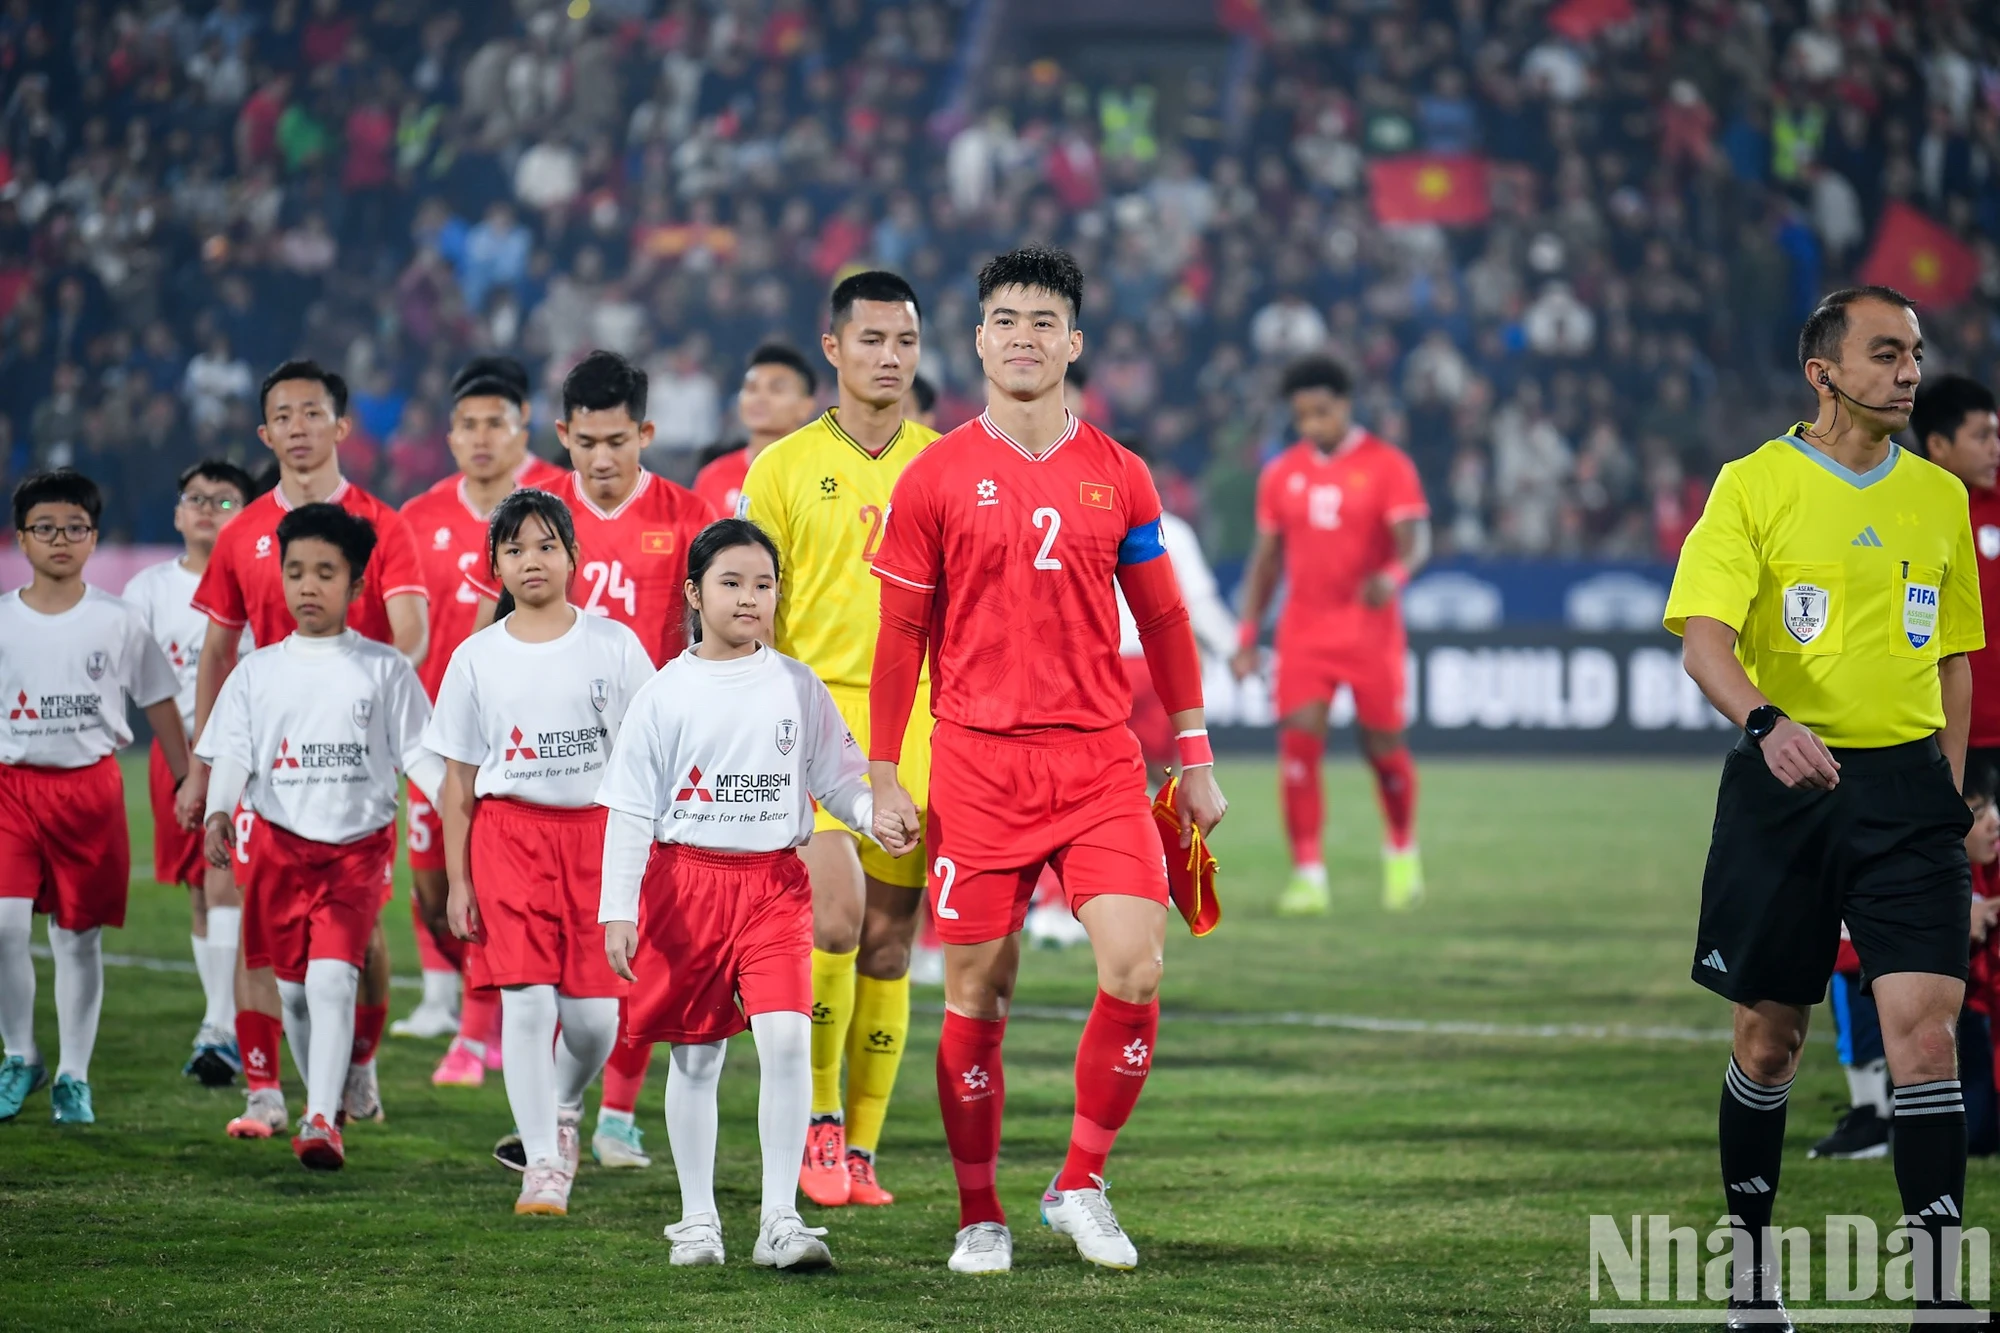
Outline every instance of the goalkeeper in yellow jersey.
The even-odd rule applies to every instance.
[[[879,583],[870,573],[894,486],[904,467],[939,434],[904,416],[920,353],[920,304],[905,279],[874,270],[847,277],[832,291],[830,328],[821,345],[837,376],[838,405],[759,454],[743,483],[739,513],[761,526],[778,544],[785,595],[777,609],[775,649],[806,663],[825,682],[862,751],[869,745],[868,691],[879,622]],[[889,1204],[894,1197],[877,1182],[874,1157],[910,1023],[908,967],[928,863],[923,851],[894,860],[821,811],[812,839],[801,851],[812,881],[814,914],[812,1043],[813,1117],[801,1172],[801,1189],[821,1206]],[[899,774],[920,806],[928,789],[932,717],[920,707],[909,722]],[[848,1066],[844,1106],[841,1085],[843,1056]]]

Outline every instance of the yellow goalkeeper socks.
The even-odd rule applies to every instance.
[[[856,962],[859,948],[840,953],[832,953],[813,948],[811,965],[814,1003],[812,1013],[812,1115],[833,1115],[841,1112],[841,1063],[856,1010]]]
[[[891,981],[861,975],[855,981],[854,1021],[848,1037],[848,1073],[845,1135],[849,1146],[872,1153],[876,1150],[907,1039],[910,1016],[910,983],[907,975]]]

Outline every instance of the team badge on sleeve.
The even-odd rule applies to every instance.
[[[1818,638],[1827,625],[1831,597],[1826,589],[1810,584],[1795,584],[1785,588],[1782,595],[1783,623],[1788,633],[1801,645],[1809,644]]]
[[[796,722],[792,719],[788,718],[778,722],[776,730],[776,745],[780,755],[789,755],[795,746],[798,734]]]
[[[1903,630],[1912,649],[1922,649],[1930,642],[1936,631],[1939,603],[1939,589],[1934,586],[1912,582],[1904,584],[1903,615]]]
[[[86,661],[86,671],[89,678],[94,682],[102,679],[109,667],[109,656],[105,651],[95,650],[88,654]]]
[[[366,729],[371,721],[373,713],[373,701],[368,699],[361,699],[354,702],[351,713],[355,725],[360,728]]]
[[[2000,526],[1988,524],[1980,527],[1976,534],[1978,551],[1982,557],[1989,560],[2000,559]]]
[[[607,679],[600,678],[590,680],[589,695],[593,708],[600,713],[604,711],[608,703],[609,684]]]

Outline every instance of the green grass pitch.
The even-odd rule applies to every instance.
[[[238,1144],[221,1133],[241,1093],[204,1090],[177,1075],[201,1010],[193,975],[110,968],[93,1077],[99,1123],[81,1131],[52,1127],[45,1092],[0,1133],[0,1327],[28,1329],[550,1329],[554,1328],[1038,1330],[1208,1329],[1535,1330],[1588,1326],[1588,1215],[1668,1212],[1705,1230],[1719,1210],[1712,1130],[1725,1052],[1726,1007],[1687,981],[1687,960],[1713,792],[1712,763],[1425,762],[1422,821],[1430,900],[1418,914],[1390,918],[1378,909],[1377,818],[1365,769],[1329,765],[1331,919],[1281,922],[1270,910],[1286,871],[1271,764],[1230,759],[1220,775],[1235,804],[1218,841],[1226,922],[1206,941],[1170,932],[1161,1039],[1150,1085],[1111,1162],[1113,1197],[1143,1259],[1133,1274],[1090,1271],[1038,1222],[1035,1201],[1067,1142],[1076,1022],[1055,1011],[1087,1005],[1094,988],[1086,952],[1029,954],[1006,1053],[1009,1099],[1000,1181],[1017,1235],[1016,1270],[1007,1278],[955,1279],[944,1267],[957,1217],[930,1067],[940,995],[925,989],[881,1155],[882,1178],[900,1197],[890,1210],[801,1211],[829,1229],[838,1272],[789,1278],[750,1266],[757,1193],[754,1048],[740,1040],[724,1079],[718,1183],[731,1259],[723,1270],[670,1270],[660,1230],[679,1210],[658,1102],[665,1060],[657,1061],[642,1110],[656,1167],[630,1174],[583,1167],[567,1220],[513,1217],[515,1178],[486,1156],[511,1121],[497,1074],[481,1090],[433,1090],[427,1076],[443,1044],[389,1040],[381,1060],[388,1122],[349,1133],[350,1168],[332,1177],[305,1173],[280,1141]],[[1794,1095],[1781,1221],[1865,1211],[1886,1224],[1897,1212],[1889,1163],[1807,1163],[1804,1153],[1846,1100],[1830,1044],[1814,1042]],[[189,956],[183,894],[135,880],[127,928],[106,934],[106,952],[179,961]],[[399,976],[416,973],[402,884],[388,916]],[[140,866],[151,865],[141,766],[127,777]],[[1308,1022],[1313,1014],[1461,1025],[1396,1031]],[[52,976],[41,961],[38,1035],[53,1060]],[[1996,1172],[1973,1164],[1973,1221]],[[303,1101],[287,1056],[287,1095]]]

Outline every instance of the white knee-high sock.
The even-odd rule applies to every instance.
[[[101,952],[101,927],[73,933],[50,922],[49,935],[53,958],[59,1040],[58,1076],[65,1075],[86,1083],[99,1025],[103,992],[103,968]]]
[[[767,1217],[775,1210],[795,1208],[799,1161],[803,1158],[811,1114],[811,1019],[804,1013],[776,1011],[752,1015],[750,1020],[757,1047],[761,1072],[758,1119],[762,1162],[762,1214]]]
[[[556,1103],[559,1111],[580,1111],[587,1087],[600,1073],[616,1041],[618,1000],[612,997],[576,997],[557,995],[561,1040],[556,1047]]]
[[[355,1002],[358,989],[359,968],[339,959],[313,959],[308,962],[304,989],[311,1030],[312,1044],[306,1072],[307,1092],[306,1118],[324,1114],[331,1125],[341,1107],[353,1039]]]
[[[665,1093],[665,1110],[669,1143],[680,1188],[683,1219],[705,1214],[717,1214],[713,1184],[718,1125],[717,1091],[727,1049],[726,1040],[709,1043],[673,1046]]]
[[[304,982],[290,982],[280,979],[276,981],[281,1003],[281,1017],[286,1043],[290,1048],[299,1077],[303,1080],[310,1079],[309,1058],[311,1049],[312,1021],[308,1006]]]
[[[556,1060],[552,1047],[555,1040],[558,1011],[555,989],[552,984],[506,987],[501,993],[503,1079],[527,1162],[532,1166],[553,1163],[557,1157]]]
[[[18,1056],[31,1065],[42,1063],[33,1028],[37,980],[31,953],[33,902],[32,898],[0,898],[0,1043],[4,1043],[5,1055]]]
[[[208,910],[207,936],[195,942],[207,1003],[204,1024],[225,1032],[232,1032],[236,1014],[234,975],[242,909],[238,907],[213,907]]]

